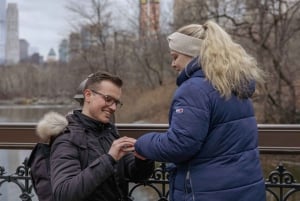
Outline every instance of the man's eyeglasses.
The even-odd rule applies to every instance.
[[[123,104],[122,102],[108,95],[103,94],[100,92],[98,92],[92,89],[90,89],[92,92],[103,97],[103,99],[104,99],[107,106],[112,106],[110,105],[116,104],[117,109],[118,108],[121,108]]]

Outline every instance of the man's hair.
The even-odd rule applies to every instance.
[[[88,76],[87,81],[85,85],[84,89],[89,89],[87,88],[93,87],[94,84],[97,84],[101,82],[106,80],[110,81],[116,85],[117,86],[121,88],[123,84],[123,82],[121,78],[115,75],[113,75],[107,72],[99,71],[97,72],[92,74]]]

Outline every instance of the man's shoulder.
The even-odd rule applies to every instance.
[[[86,148],[87,144],[86,139],[86,129],[79,125],[67,125],[64,130],[55,138],[54,142],[55,144],[63,142],[68,142],[74,145],[82,148]]]

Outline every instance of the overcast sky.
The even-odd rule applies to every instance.
[[[30,46],[38,50],[41,55],[46,56],[51,48],[54,48],[57,54],[57,47],[61,39],[65,36],[69,29],[68,24],[66,20],[68,13],[65,8],[66,2],[69,0],[50,0],[52,1],[44,0],[5,0],[9,3],[17,3],[19,11],[19,37],[27,40],[30,44]]]
[[[30,44],[30,46],[37,50],[40,54],[46,58],[50,49],[53,48],[58,56],[58,45],[62,39],[67,37],[71,30],[70,23],[70,19],[73,15],[66,8],[66,6],[69,5],[71,0],[6,0],[7,3],[17,3],[19,11],[19,37],[27,40]],[[135,0],[110,0],[110,2],[117,2],[118,7],[116,11],[112,12],[115,16],[126,13],[127,15],[131,10],[133,13],[133,8],[128,7],[130,1],[138,2]],[[161,4],[165,4],[172,0],[161,0]],[[120,18],[118,16],[118,20],[123,19],[124,21],[124,17]]]

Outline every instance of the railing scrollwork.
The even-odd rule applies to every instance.
[[[266,191],[270,193],[276,200],[277,201],[287,201],[289,197],[300,191],[300,183],[297,183],[292,173],[288,171],[287,170],[283,165],[281,162],[274,171],[271,171],[265,183],[266,183]]]
[[[21,191],[22,192],[20,196],[19,195],[20,200],[25,201],[29,201],[33,200],[31,199],[34,195],[32,193],[32,186],[31,179],[29,171],[29,167],[25,164],[27,164],[27,160],[26,158],[22,164],[23,165],[18,166],[15,172],[15,173],[7,175],[4,167],[0,166],[0,190],[4,183],[12,183],[16,184]],[[0,196],[1,198],[1,194],[0,192]]]
[[[293,195],[300,191],[300,183],[297,182],[292,173],[287,170],[281,162],[275,170],[271,171],[266,179],[265,183],[268,194],[268,198],[273,197],[271,200],[282,201],[288,201],[291,197]],[[147,187],[153,190],[157,195],[159,201],[167,201],[169,194],[169,189],[168,180],[169,174],[167,170],[166,163],[159,163],[157,167],[152,174],[152,175],[148,180],[136,181],[127,181],[132,184],[128,188],[128,200],[132,201],[135,200],[133,196],[135,191],[142,187]],[[33,191],[30,174],[30,170],[27,164],[27,159],[25,159],[22,165],[18,166],[14,174],[8,174],[3,166],[0,166],[0,191],[3,184],[8,183],[14,183],[20,189],[22,193],[19,197],[21,201],[32,201],[32,199],[35,195]],[[0,201],[2,195],[0,192]]]
[[[153,172],[151,177],[147,180],[141,181],[128,181],[135,184],[131,187],[131,188],[128,193],[130,201],[133,201],[132,197],[133,193],[138,187],[142,186],[146,186],[150,188],[155,191],[155,192],[159,198],[158,201],[168,201],[168,197],[169,191],[168,186],[168,180],[169,174],[166,169],[166,163],[161,163],[160,162],[159,167],[155,168]],[[158,184],[162,186],[160,188],[155,185]]]

